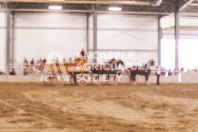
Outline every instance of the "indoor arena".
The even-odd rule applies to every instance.
[[[0,132],[198,132],[198,58],[198,0],[0,0]]]

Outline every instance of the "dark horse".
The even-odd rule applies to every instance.
[[[145,76],[145,84],[149,85],[148,78],[149,80],[149,76],[151,72],[151,66],[153,66],[155,62],[152,58],[151,60],[150,60],[145,64],[142,66],[134,66],[131,68],[129,68],[130,72],[130,79],[133,85],[136,85],[136,81],[135,83],[136,79],[135,78],[137,74]]]
[[[117,60],[113,58],[114,59],[112,59],[108,61],[103,64],[93,64],[91,68],[92,74],[92,75],[96,75],[95,78],[95,80],[97,80],[98,85],[101,85],[100,80],[101,75],[107,74],[105,75],[107,75],[108,83],[110,78],[113,74],[113,81],[112,85],[117,85],[116,81],[116,77],[118,69],[117,68],[120,64],[124,66],[124,62],[123,61],[119,59],[120,60]]]

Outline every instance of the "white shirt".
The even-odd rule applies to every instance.
[[[157,74],[160,75],[161,73],[161,69],[159,65],[156,69]]]

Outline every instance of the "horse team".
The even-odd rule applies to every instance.
[[[141,75],[145,76],[145,84],[148,85],[149,85],[148,78],[149,80],[149,76],[151,73],[151,67],[154,66],[155,62],[153,59],[150,59],[149,61],[141,66],[135,65],[130,68],[128,68],[129,73],[130,77],[131,84],[136,85],[136,75]],[[112,85],[117,85],[116,81],[116,75],[119,74],[121,74],[117,72],[120,71],[116,68],[120,65],[124,66],[125,68],[125,65],[123,61],[119,59],[120,60],[117,60],[113,58],[113,59],[110,60],[106,62],[107,65],[103,64],[105,65],[98,65],[98,69],[92,68],[92,74],[105,74],[109,75],[110,74],[114,74],[115,76],[112,77],[114,77],[114,81],[113,81]],[[105,67],[107,70],[102,69],[99,67]],[[108,80],[109,78],[111,76],[108,76]],[[99,76],[97,76],[98,78],[99,81]],[[100,81],[99,84],[100,86]]]
[[[81,79],[82,76],[80,76],[80,79],[75,76],[81,74],[83,74],[82,75],[86,73],[87,74],[90,76],[91,76],[91,80],[95,80],[97,85],[101,85],[101,80],[100,78],[105,75],[108,82],[111,77],[113,78],[111,82],[113,86],[114,85],[117,85],[116,78],[119,75],[123,73],[117,68],[121,65],[124,66],[125,71],[126,71],[125,67],[125,63],[120,59],[117,60],[113,58],[114,59],[112,59],[108,61],[103,64],[93,64],[89,65],[89,69],[83,71],[73,72],[69,72],[70,75],[72,75],[70,81],[71,82],[72,77],[73,79],[73,83],[78,84],[77,80],[81,81],[81,82],[85,80]],[[151,67],[154,66],[154,62],[153,58],[146,63],[141,66],[135,65],[127,69],[128,73],[129,72],[131,84],[136,85],[136,75],[141,75],[145,76],[145,84],[149,85],[148,79],[151,72]],[[54,77],[50,78],[52,77],[48,78],[51,80],[58,80],[59,76],[58,76],[54,74]],[[52,70],[54,69],[52,66],[51,71],[47,71],[55,74],[55,70]],[[58,73],[61,74],[61,68],[60,67],[55,69],[59,69],[58,70]],[[68,65],[64,64],[65,68],[66,66],[68,70]],[[84,66],[85,63],[87,65],[83,60],[83,63],[81,62]],[[84,82],[83,85],[85,84]],[[87,72],[84,72],[85,71]]]

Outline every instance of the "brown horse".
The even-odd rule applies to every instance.
[[[119,59],[120,60],[115,60],[114,58],[112,59],[107,62],[104,62],[106,63],[102,65],[98,64],[93,64],[91,68],[92,74],[92,75],[96,75],[95,79],[97,80],[98,85],[101,85],[100,80],[101,75],[107,74],[105,75],[107,75],[108,83],[111,76],[113,76],[113,81],[112,85],[117,85],[116,81],[116,77],[118,69],[117,69],[120,64],[124,66],[124,62],[123,61]]]
[[[152,58],[151,60],[150,60],[145,64],[142,66],[134,66],[131,68],[129,68],[130,72],[130,79],[133,85],[136,85],[136,78],[135,80],[136,75],[139,75],[137,74],[145,76],[145,84],[149,85],[148,78],[149,80],[149,76],[151,72],[150,68],[152,67],[150,66],[153,66],[155,62]]]

